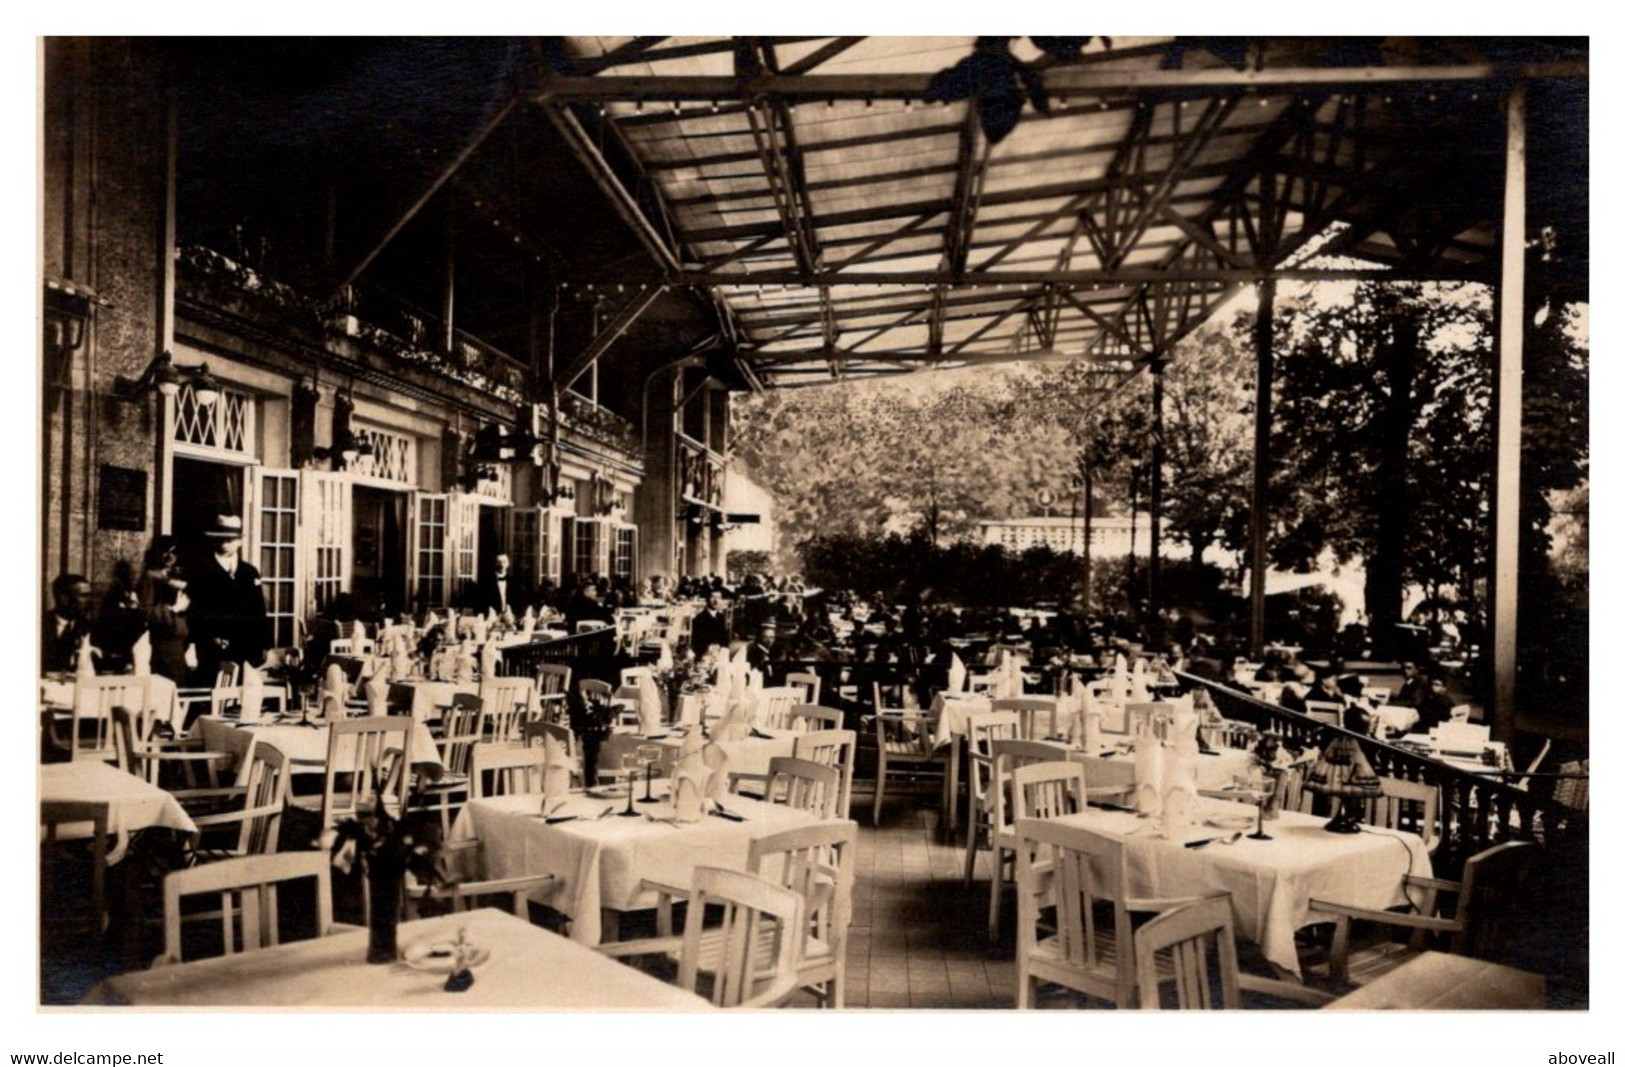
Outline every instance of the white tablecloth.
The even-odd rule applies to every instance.
[[[157,720],[169,723],[178,733],[183,725],[183,710],[178,699],[177,687],[172,680],[161,675],[150,675],[148,679],[148,703]],[[74,707],[77,688],[72,676],[65,678],[42,678],[39,683],[41,704],[45,707],[67,711]]]
[[[701,998],[500,910],[484,909],[403,923],[398,934],[403,951],[417,942],[451,941],[465,928],[468,944],[490,949],[490,959],[472,971],[475,983],[461,994],[444,991],[445,974],[416,970],[403,962],[379,966],[365,962],[368,934],[356,928],[324,938],[292,942],[253,952],[127,973],[100,983],[85,1000],[88,1004],[184,1007],[312,1008],[371,1008],[405,1011],[468,1009],[531,1009],[703,1011],[712,1007]]]
[[[939,693],[933,701],[932,712],[937,718],[933,741],[938,747],[948,744],[950,740],[968,736],[968,719],[971,714],[991,712],[992,708],[991,698],[978,695],[947,696]],[[1038,730],[1040,737],[1050,735],[1053,729],[1056,734],[1064,736],[1071,730],[1073,715],[1070,710],[1062,710],[1055,714],[1045,711],[1039,712]],[[1049,708],[1054,708],[1057,698],[1029,695],[1022,699],[1045,701]]]
[[[1218,748],[1211,755],[1199,754],[1196,758],[1197,784],[1200,789],[1218,789],[1231,785],[1238,775],[1244,775],[1254,763],[1252,754],[1244,750]],[[1121,785],[1126,789],[1136,784],[1134,756],[1131,752],[1120,752],[1112,757],[1098,754],[1085,755],[1079,752],[1068,757],[1085,764],[1085,780],[1088,787]]]
[[[68,763],[46,764],[39,767],[40,800],[104,802],[109,803],[109,832],[126,834],[150,827],[163,827],[187,833],[197,833],[197,826],[172,795],[140,778],[98,761],[84,760]],[[89,823],[59,827],[58,836],[64,838],[89,837],[93,828]]]
[[[423,723],[442,718],[442,709],[449,707],[454,697],[460,692],[477,693],[478,683],[460,685],[454,682],[418,679],[402,683],[412,689],[411,715],[416,722]]]
[[[250,726],[238,726],[232,722],[206,716],[194,723],[194,732],[201,736],[206,750],[221,753],[232,758],[228,769],[236,768],[240,785],[249,764],[252,747],[258,740],[273,744],[290,760],[309,764],[291,768],[294,773],[320,772],[326,767],[329,729],[324,725],[312,727],[268,722]],[[427,729],[421,722],[414,722],[411,738],[411,761],[415,764],[441,765],[439,750]]]
[[[572,918],[571,938],[585,944],[598,944],[602,933],[600,909],[628,910],[655,906],[657,895],[640,889],[644,878],[676,887],[689,887],[696,866],[715,866],[744,871],[751,839],[820,821],[813,813],[735,796],[728,799],[728,810],[746,817],[739,823],[708,814],[698,822],[681,826],[613,815],[597,818],[607,807],[624,811],[626,800],[596,799],[577,791],[549,815],[582,815],[574,821],[550,824],[540,817],[540,796],[520,795],[473,800],[465,806],[452,827],[451,840],[480,839],[488,877],[497,878],[552,874],[557,880],[534,897]],[[658,797],[664,783],[655,784]]]
[[[1201,849],[1184,848],[1183,841],[1216,836],[1225,832],[1201,823],[1179,840],[1164,840],[1150,831],[1151,824],[1132,813],[1092,808],[1085,813],[1055,820],[1111,836],[1126,843],[1130,895],[1165,898],[1203,895],[1221,890],[1231,892],[1238,935],[1259,944],[1267,960],[1296,975],[1299,971],[1293,933],[1310,921],[1309,900],[1318,899],[1379,910],[1404,902],[1403,875],[1432,876],[1430,858],[1417,835],[1375,828],[1356,834],[1332,834],[1323,829],[1327,819],[1289,811],[1263,825],[1274,840],[1257,841],[1244,837],[1233,844],[1215,843]],[[1254,808],[1201,798],[1197,808],[1199,814],[1256,813]]]

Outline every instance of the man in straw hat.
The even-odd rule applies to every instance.
[[[201,564],[191,576],[187,591],[191,597],[190,626],[197,650],[198,670],[203,680],[212,685],[222,662],[262,664],[269,635],[259,570],[240,557],[243,544],[242,519],[236,515],[220,515],[206,534],[215,551],[211,559]]]

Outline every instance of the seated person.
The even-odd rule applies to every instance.
[[[1418,713],[1418,721],[1413,728],[1413,733],[1426,734],[1433,727],[1450,721],[1452,704],[1444,676],[1436,674],[1427,679],[1427,690],[1422,695],[1415,706]]]
[[[53,607],[44,613],[41,631],[41,671],[46,672],[62,672],[74,670],[75,658],[81,639],[89,633],[89,608],[92,596],[91,584],[83,575],[65,573],[58,576],[51,584]]]

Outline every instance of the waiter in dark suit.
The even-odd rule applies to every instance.
[[[89,581],[80,574],[64,573],[53,580],[51,587],[53,607],[44,613],[41,630],[41,668],[43,672],[72,671],[75,666],[75,657],[80,641],[90,630],[88,611],[92,593]]]
[[[512,611],[517,614],[523,611],[523,606],[516,603],[521,598],[510,571],[511,562],[508,553],[499,553],[495,558],[492,569],[478,583],[474,591],[472,607],[482,614],[493,610],[499,615]]]
[[[754,641],[747,647],[746,654],[747,663],[750,667],[767,675],[770,667],[779,656],[777,645],[777,623],[775,618],[769,616],[762,624]]]
[[[192,599],[189,622],[197,650],[198,673],[206,683],[212,685],[222,663],[263,663],[269,636],[260,572],[240,556],[243,544],[242,521],[239,516],[221,515],[206,535],[214,548],[214,555],[200,564],[190,578],[187,590]]]
[[[691,648],[696,656],[703,656],[712,645],[719,645],[726,650],[730,643],[728,618],[722,607],[722,593],[713,589],[709,594],[706,607],[695,615],[691,623]]]

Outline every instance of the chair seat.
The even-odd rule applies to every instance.
[[[925,749],[916,741],[896,740],[887,740],[885,747],[888,759],[900,759],[921,762],[931,761],[935,759],[935,750]]]
[[[447,772],[438,779],[420,783],[418,787],[423,792],[437,792],[458,789],[467,789],[470,781],[469,776]]]

